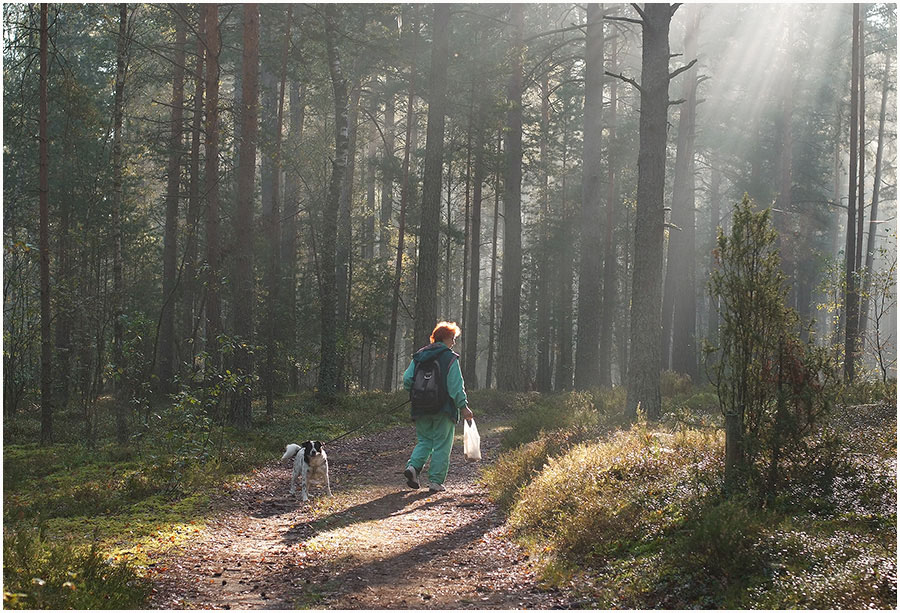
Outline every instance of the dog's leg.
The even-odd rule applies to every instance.
[[[296,482],[299,474],[303,460],[303,456],[298,454],[295,458],[291,481],[290,488],[290,495],[296,495]]]
[[[327,458],[324,465],[325,469],[325,477],[328,496],[332,496],[332,492],[330,487],[330,483],[329,468]]]
[[[308,502],[308,468],[304,463],[302,473],[302,499],[304,502]]]

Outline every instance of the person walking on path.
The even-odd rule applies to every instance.
[[[449,460],[456,426],[461,415],[468,420],[475,417],[467,404],[467,399],[458,355],[451,350],[462,330],[453,322],[442,321],[437,324],[431,335],[431,343],[416,352],[404,374],[403,380],[404,388],[408,391],[412,390],[418,366],[434,361],[439,364],[444,401],[438,410],[433,412],[418,410],[413,402],[412,417],[416,424],[417,443],[413,450],[404,473],[409,487],[415,489],[420,487],[419,476],[430,455],[431,459],[428,474],[429,490],[437,492],[446,490],[443,485],[449,469]]]

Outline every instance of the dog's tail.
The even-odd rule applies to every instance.
[[[285,452],[281,459],[282,461],[293,458],[302,448],[300,445],[294,444],[287,444]]]

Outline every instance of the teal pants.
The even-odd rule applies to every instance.
[[[444,484],[449,468],[449,462],[455,431],[455,425],[445,414],[438,414],[418,417],[415,421],[416,427],[417,443],[407,464],[420,472],[430,455],[431,459],[428,477],[431,483]]]

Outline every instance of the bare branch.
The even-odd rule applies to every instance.
[[[646,20],[646,15],[640,5],[636,3],[632,3],[631,5],[634,9],[640,16],[642,20]]]
[[[670,74],[669,77],[670,80],[674,78],[678,75],[690,69],[697,63],[697,58],[685,65],[677,69]]]
[[[686,102],[686,100],[684,99],[679,99],[677,100],[670,101],[668,102],[669,106],[671,106],[678,105]]]
[[[641,25],[644,23],[640,20],[632,18],[615,16],[607,16],[603,19],[610,21],[618,21],[631,23]]]
[[[643,93],[643,89],[641,87],[634,79],[626,77],[621,74],[616,74],[605,70],[605,74],[611,77],[619,79],[634,86],[639,92]]]
[[[526,44],[532,41],[542,37],[574,30],[583,30],[586,24],[575,24],[575,25],[539,33],[532,36],[523,40],[521,44]]]

